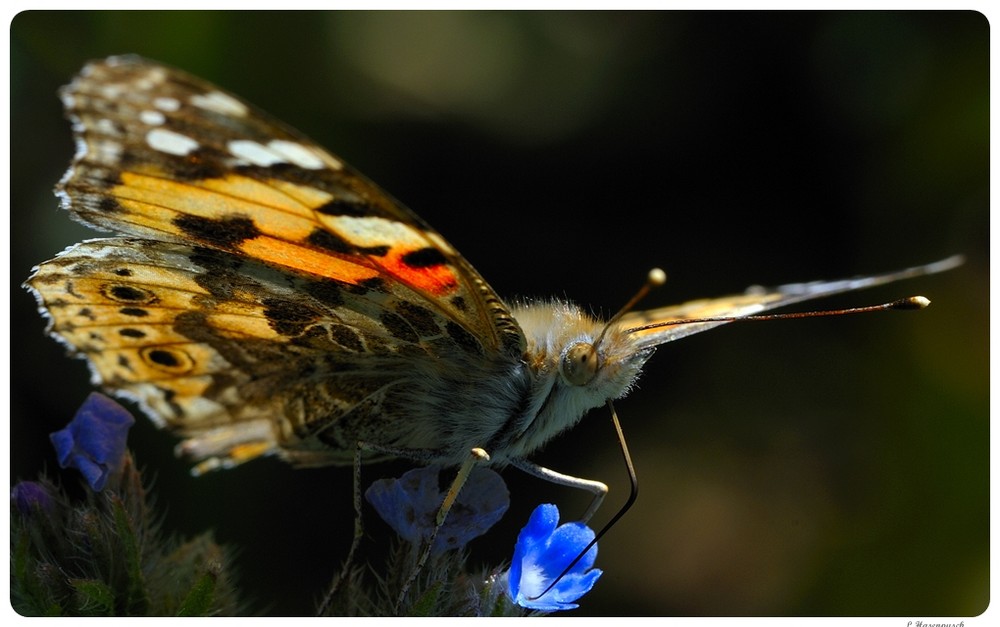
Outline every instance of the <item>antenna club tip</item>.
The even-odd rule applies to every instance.
[[[923,309],[930,305],[930,300],[922,296],[914,296],[900,300],[896,303],[894,308],[899,309]]]
[[[656,287],[662,286],[666,282],[667,278],[665,271],[660,268],[653,268],[648,272],[647,281],[651,286]]]

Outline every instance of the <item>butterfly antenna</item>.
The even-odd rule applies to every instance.
[[[881,304],[849,308],[772,314],[762,314],[739,316],[731,316],[677,319],[653,323],[627,329],[625,333],[633,333],[668,326],[697,323],[703,323],[782,320],[802,318],[838,316],[892,310],[917,310],[926,308],[930,304],[930,300],[922,296],[912,296]]]
[[[555,587],[562,578],[568,574],[571,570],[625,514],[632,506],[638,497],[638,489],[637,476],[617,414],[610,398],[606,402],[610,412],[629,477],[630,485],[630,493],[628,499],[615,515],[596,533],[594,537],[586,546],[541,593],[530,599],[535,600],[542,597]],[[632,300],[637,301],[637,297]]]
[[[633,309],[652,289],[662,286],[667,281],[667,275],[661,268],[652,268],[649,272],[645,283],[606,324],[601,333],[593,344],[595,347],[600,345],[608,330],[616,323],[627,313]]]

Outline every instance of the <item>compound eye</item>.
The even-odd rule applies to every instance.
[[[581,386],[590,382],[596,374],[599,366],[597,351],[592,344],[580,342],[572,346],[565,352],[560,365],[560,370],[563,377],[569,384]]]

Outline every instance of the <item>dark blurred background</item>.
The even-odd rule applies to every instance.
[[[624,303],[654,264],[671,276],[647,306],[742,291],[745,287],[890,270],[964,252],[969,261],[956,271],[826,301],[816,306],[868,304],[920,293],[935,303],[924,312],[730,326],[660,348],[633,395],[617,404],[643,487],[637,505],[601,544],[598,564],[606,573],[576,615],[841,615],[970,616],[989,604],[988,515],[988,21],[976,12],[587,13],[205,12],[26,12],[11,24],[11,480],[56,467],[47,434],[65,424],[90,389],[86,367],[46,337],[30,296],[19,288],[32,266],[93,233],[71,222],[50,192],[74,150],[55,92],[89,59],[131,51],[184,68],[250,100],[328,146],[436,226],[504,296],[561,296],[608,314]],[[135,456],[152,474],[166,529],[190,536],[214,528],[217,538],[238,548],[242,588],[261,612],[307,615],[346,552],[351,526],[349,469],[293,470],[272,459],[195,480],[171,453],[175,439],[141,420],[131,436]],[[625,473],[606,412],[597,411],[535,458],[551,468],[609,482],[612,493],[595,523],[603,523],[626,497]],[[567,518],[580,515],[587,498],[507,470],[512,510],[497,528],[471,545],[474,560],[493,565],[507,559],[517,531],[537,502],[557,502]],[[400,463],[366,468],[368,479],[405,471]]]

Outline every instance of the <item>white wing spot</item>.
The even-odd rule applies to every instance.
[[[224,115],[245,116],[248,111],[247,107],[242,103],[229,95],[216,91],[205,94],[196,94],[190,98],[191,104],[200,108],[216,112]]]
[[[163,82],[166,77],[165,71],[161,68],[151,68],[144,77],[137,78],[134,83],[135,87],[141,90],[149,90],[153,88],[157,85]]]
[[[198,148],[200,144],[189,137],[164,129],[156,128],[149,131],[146,136],[146,142],[152,149],[171,154],[181,156],[185,156]]]
[[[107,118],[102,118],[95,123],[95,128],[100,132],[107,135],[116,136],[120,136],[120,133],[114,122]]]
[[[180,106],[180,102],[176,99],[171,97],[158,97],[153,100],[153,105],[158,109],[169,112],[173,112],[179,110]]]
[[[320,169],[327,166],[337,170],[343,167],[341,163],[333,158],[301,144],[286,140],[272,140],[266,145],[250,140],[232,140],[227,145],[229,152],[242,161],[261,167],[267,167],[279,163],[289,163],[305,169]]]
[[[116,141],[108,140],[103,140],[92,143],[93,149],[91,156],[95,161],[112,166],[116,165],[120,162],[122,153],[122,145]]]
[[[230,153],[238,158],[258,166],[265,167],[285,161],[281,155],[277,154],[261,144],[250,140],[232,140],[227,145]]]
[[[423,232],[401,222],[378,217],[334,216],[320,216],[321,221],[353,245],[361,247],[387,245],[401,245],[408,248],[419,248],[427,245]]]
[[[125,86],[118,84],[112,83],[101,86],[100,91],[103,98],[110,100],[116,100],[122,96],[125,91]]]
[[[324,166],[324,162],[315,152],[304,146],[298,143],[285,140],[273,140],[269,142],[268,147],[281,156],[288,162],[306,169],[319,169]]]
[[[160,111],[150,110],[145,110],[140,113],[140,120],[147,125],[156,126],[164,124],[166,118]]]

